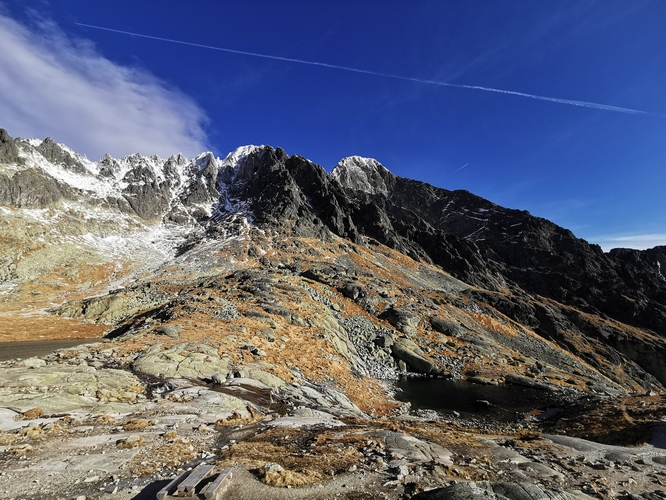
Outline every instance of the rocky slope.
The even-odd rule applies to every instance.
[[[632,446],[649,441],[663,410],[660,398],[666,378],[666,283],[660,269],[666,262],[666,248],[604,252],[554,224],[521,211],[505,209],[466,192],[450,191],[396,176],[373,159],[344,158],[330,174],[307,159],[267,146],[243,146],[222,160],[207,152],[193,159],[132,156],[93,162],[52,140],[17,140],[0,130],[0,341],[106,336],[105,342],[24,361],[7,361],[0,382],[0,405],[8,416],[0,428],[0,459],[12,473],[0,478],[7,491],[22,481],[21,460],[29,460],[29,472],[59,461],[49,455],[63,444],[95,455],[131,438],[133,444],[104,466],[116,480],[89,480],[102,491],[123,486],[121,468],[155,479],[202,459],[244,466],[274,486],[311,484],[348,470],[350,485],[366,475],[383,484],[386,498],[403,498],[462,479],[493,482],[469,487],[516,499],[520,493],[500,484],[504,480],[549,492],[581,490],[603,498],[652,491],[659,486],[659,464],[643,467],[626,451],[600,480],[583,463],[559,463],[557,453],[577,454],[575,443],[539,438],[541,430]],[[443,415],[412,414],[391,396],[391,381],[406,372],[493,385],[520,385],[540,389],[558,410],[537,419],[524,413],[505,424],[464,418],[443,425]],[[584,400],[589,414],[612,421],[605,434],[595,425],[576,427]],[[623,468],[635,467],[657,478],[624,485]],[[497,467],[518,440],[523,448],[511,467]],[[77,477],[79,466],[67,460],[57,466]],[[611,451],[594,449],[594,461],[602,460]],[[53,478],[53,497],[65,486]],[[409,446],[430,451],[415,458]],[[93,453],[84,443],[94,442],[100,449]],[[616,401],[626,401],[618,419]],[[151,423],[135,429],[134,419]],[[652,447],[641,456],[659,455]],[[653,391],[655,400],[639,396]],[[85,436],[73,443],[70,434]],[[494,457],[476,465],[483,455]]]

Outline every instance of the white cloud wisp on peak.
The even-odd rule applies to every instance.
[[[49,136],[96,160],[105,153],[120,156],[137,152],[144,154],[158,154],[165,157],[178,152],[191,156],[209,149],[203,126],[207,117],[193,99],[174,89],[145,71],[116,64],[100,55],[89,42],[70,38],[55,26],[43,23],[35,29],[20,24],[0,11],[0,126],[13,136],[42,138]]]

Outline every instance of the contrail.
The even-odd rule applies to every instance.
[[[95,29],[171,43],[184,45],[212,50],[267,59],[328,68],[345,71],[430,85],[483,91],[515,96],[587,108],[631,114],[640,114],[658,116],[662,116],[655,113],[628,108],[591,102],[551,97],[489,87],[451,83],[397,75],[326,63],[299,59],[251,52],[232,49],[143,34],[82,23],[75,22],[76,25]]]
[[[454,171],[453,173],[456,173],[460,171],[465,168],[465,167],[469,165],[469,163],[467,163],[465,164]]]

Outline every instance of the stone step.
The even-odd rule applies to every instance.
[[[158,492],[156,496],[157,500],[195,499],[216,500],[221,500],[223,494],[230,482],[232,477],[231,468],[226,468],[220,472],[214,473],[215,465],[207,464],[201,464],[193,470],[183,473],[172,481]]]

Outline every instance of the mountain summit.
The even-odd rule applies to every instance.
[[[95,457],[107,472],[165,477],[213,456],[220,467],[240,464],[273,486],[307,485],[344,472],[351,483],[382,492],[386,498],[411,498],[418,488],[439,486],[444,478],[485,479],[505,498],[559,498],[549,488],[587,488],[603,469],[575,459],[564,463],[551,453],[579,454],[574,436],[622,445],[641,445],[666,413],[662,398],[666,375],[666,246],[644,251],[617,249],[607,253],[546,220],[503,207],[465,191],[451,191],[394,175],[376,160],[355,156],[342,159],[331,173],[305,158],[268,146],[242,146],[222,159],[207,151],[193,158],[132,155],[118,159],[108,155],[94,162],[51,139],[14,139],[0,129],[0,341],[96,338],[104,341],[25,360],[0,361],[0,426],[17,432],[0,436],[5,464],[11,472],[0,477],[0,485],[34,484],[17,476],[42,465],[17,459],[37,448],[50,465],[65,442],[83,457],[81,432],[94,434],[101,451]],[[402,376],[443,378],[486,386],[487,396],[473,398],[472,410],[452,407],[447,414],[431,412],[437,400],[458,404],[452,395],[426,396],[427,408],[413,410],[398,400],[396,381]],[[614,448],[605,457],[644,473],[634,486],[604,458],[605,486],[637,493],[652,480],[655,465]],[[68,470],[38,484],[59,496],[68,480],[83,494],[97,481]],[[86,418],[86,429],[61,432],[62,425],[76,426]],[[454,384],[446,390],[478,391]],[[33,425],[35,416],[50,417]],[[64,414],[69,420],[52,424]]]
[[[360,245],[382,244],[420,262],[431,264],[478,288],[469,290],[466,295],[487,304],[504,317],[533,329],[541,336],[571,349],[575,336],[628,357],[661,381],[666,383],[666,370],[659,354],[646,356],[647,352],[663,353],[663,338],[666,333],[666,280],[660,270],[666,267],[666,247],[643,251],[619,249],[606,253],[547,220],[531,216],[528,212],[506,209],[465,191],[448,191],[414,180],[398,177],[374,159],[351,156],[340,161],[330,174],[305,158],[268,146],[243,146],[222,160],[207,152],[189,160],[178,154],[167,159],[133,155],[118,160],[106,155],[96,163],[47,137],[44,141],[12,139],[3,129],[0,133],[0,203],[5,213],[42,223],[56,241],[95,242],[97,248],[130,253],[139,248],[150,253],[149,246],[160,249],[146,262],[157,268],[170,259],[234,238],[245,241],[245,252],[261,252],[250,243],[272,246],[270,234],[314,239],[329,243],[335,236]],[[5,281],[20,280],[20,262],[26,247],[5,248],[3,275]],[[640,329],[649,341],[634,342],[633,329]],[[600,318],[605,326],[597,325],[591,318]],[[5,241],[17,240],[11,233]]]

